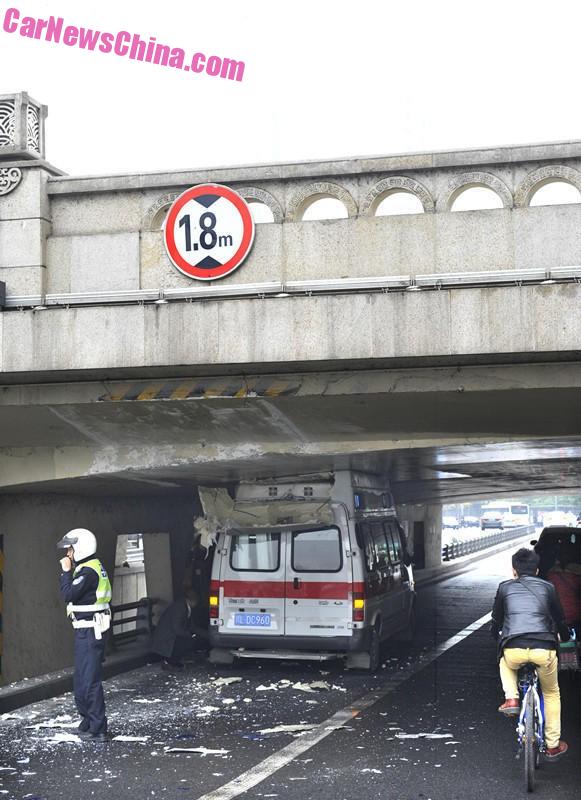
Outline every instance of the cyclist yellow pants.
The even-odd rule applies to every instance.
[[[500,661],[500,676],[506,699],[518,698],[518,668],[527,663],[532,663],[537,667],[537,671],[544,698],[545,720],[545,738],[546,746],[550,748],[557,747],[560,739],[561,727],[560,716],[561,712],[559,687],[558,682],[558,662],[556,650],[521,648],[506,648]]]

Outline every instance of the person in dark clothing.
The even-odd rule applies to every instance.
[[[508,716],[519,715],[518,669],[526,663],[533,663],[536,667],[545,702],[545,723],[546,757],[550,760],[557,760],[568,750],[568,744],[560,739],[560,696],[558,683],[557,632],[563,641],[569,641],[569,630],[565,622],[564,613],[553,585],[538,577],[539,556],[532,550],[522,548],[512,556],[513,579],[499,584],[492,613],[492,634],[498,641],[498,654],[501,680],[506,700],[497,710]]]
[[[66,534],[56,547],[67,549],[67,553],[61,560],[60,592],[67,605],[67,612],[74,629],[74,693],[76,705],[81,718],[77,731],[81,738],[99,742],[108,741],[107,724],[102,679],[102,663],[104,656],[104,635],[110,624],[111,583],[103,566],[96,556],[97,542],[93,533],[85,529],[74,529]]]
[[[198,597],[195,592],[189,590],[184,597],[179,599],[167,607],[162,614],[153,634],[152,645],[152,650],[162,657],[162,669],[169,671],[177,671],[183,669],[182,658],[193,652],[195,638],[208,639],[207,629],[200,624],[197,611],[199,608]]]

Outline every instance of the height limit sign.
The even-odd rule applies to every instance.
[[[236,193],[227,187],[214,184],[204,184],[189,189],[176,199],[170,209],[165,223],[164,239],[167,252],[174,266],[185,275],[198,280],[215,280],[225,277],[239,267],[250,251],[254,238],[254,222],[247,203]]]

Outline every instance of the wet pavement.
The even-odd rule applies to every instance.
[[[522,761],[515,761],[516,739],[514,722],[501,717],[495,710],[502,698],[497,673],[495,645],[484,625],[417,672],[417,660],[489,612],[497,583],[507,576],[507,552],[480,562],[474,570],[420,590],[419,630],[414,645],[390,644],[385,649],[383,668],[374,676],[344,671],[340,665],[240,662],[232,668],[215,669],[201,659],[178,675],[164,673],[154,664],[105,682],[110,729],[114,737],[132,737],[102,745],[69,741],[77,724],[72,697],[67,695],[25,707],[0,718],[0,799],[115,798],[212,798],[283,798],[334,800],[457,800],[525,796]],[[537,796],[570,800],[579,796],[579,759],[581,755],[581,683],[562,680],[563,733],[572,750],[559,764],[544,764],[538,774]],[[241,794],[238,789],[217,790],[246,773],[250,774],[269,757],[262,781]],[[336,731],[328,719],[365,695],[369,706],[352,719],[348,712]],[[308,749],[311,726],[325,737]],[[291,762],[274,772],[281,749]],[[288,744],[304,751],[288,754]],[[279,726],[304,726],[295,731]]]

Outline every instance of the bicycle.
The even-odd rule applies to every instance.
[[[521,707],[517,727],[519,750],[517,754],[518,759],[524,750],[525,783],[528,792],[533,792],[535,784],[535,773],[540,765],[541,754],[545,752],[544,731],[544,702],[535,666],[529,663],[519,669],[519,689],[522,694]]]

